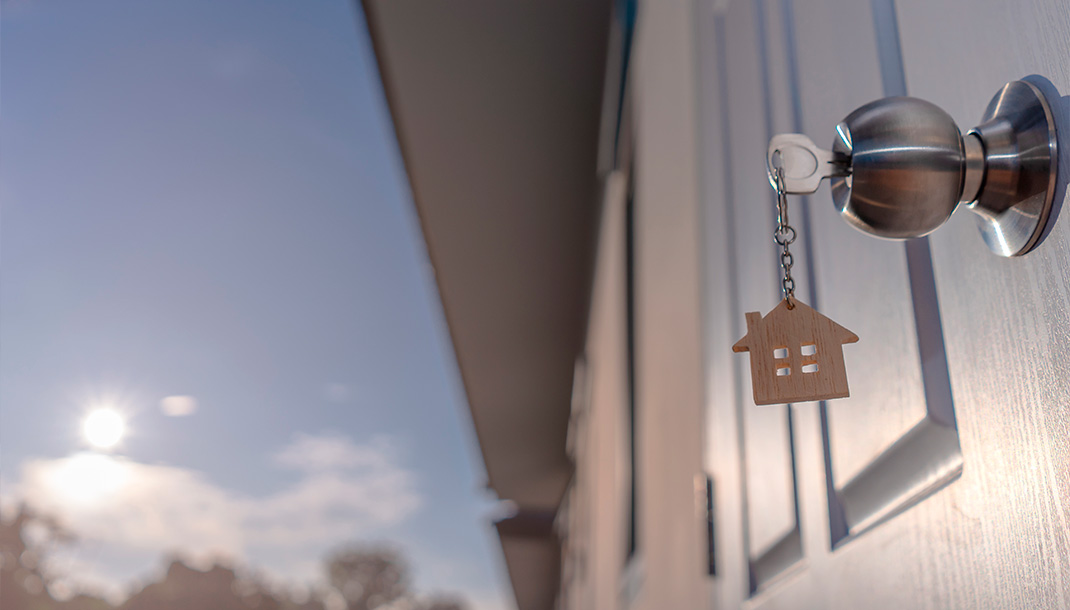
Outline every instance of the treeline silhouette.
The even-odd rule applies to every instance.
[[[74,542],[74,537],[55,519],[22,505],[9,519],[0,518],[0,610],[372,610],[388,606],[392,610],[465,610],[468,605],[452,595],[420,599],[411,591],[409,569],[403,556],[392,548],[349,544],[338,548],[323,559],[328,584],[299,594],[272,586],[256,575],[218,564],[205,571],[191,567],[178,558],[172,559],[162,579],[146,584],[116,607],[103,598],[83,593],[64,599],[54,599],[49,586],[61,576],[50,572],[48,558],[57,548]]]

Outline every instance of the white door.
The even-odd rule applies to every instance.
[[[1032,75],[1047,78],[1064,143],[1070,141],[1067,93],[1070,89],[1070,4],[1063,0],[982,1],[978,0],[732,0],[699,3],[696,10],[707,262],[708,467],[715,481],[716,608],[1070,608],[1070,278],[1070,220],[1059,218],[1046,241],[1025,257],[1004,260],[989,253],[968,213],[962,211],[929,238],[906,243],[877,240],[848,228],[834,211],[827,185],[809,198],[791,197],[799,297],[857,334],[861,342],[845,346],[851,398],[777,408],[752,405],[747,358],[730,353],[731,344],[744,334],[744,312],[770,310],[778,301],[772,194],[765,177],[764,152],[771,134],[802,131],[824,147],[832,143],[834,126],[854,108],[880,97],[909,94],[938,104],[967,129],[976,123],[992,95],[1006,82]],[[1061,184],[1070,176],[1070,155],[1063,154]]]

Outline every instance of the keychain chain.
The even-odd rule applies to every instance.
[[[780,258],[783,275],[781,285],[784,297],[787,301],[788,309],[794,309],[795,305],[794,298],[795,282],[791,274],[791,270],[794,260],[789,246],[796,240],[796,230],[788,223],[787,195],[784,183],[784,172],[778,150],[774,157],[776,164],[775,187],[777,194],[777,227],[774,233],[774,240],[781,248]]]

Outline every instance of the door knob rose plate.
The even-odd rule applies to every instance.
[[[803,134],[780,134],[771,139],[766,161],[772,178],[777,168],[783,168],[784,190],[790,193],[813,193],[823,178],[830,178],[834,205],[846,222],[857,229],[883,238],[904,239],[927,235],[942,225],[961,204],[976,214],[982,238],[993,253],[1003,256],[1021,256],[1036,246],[1049,221],[1057,183],[1057,143],[1055,123],[1050,106],[1042,92],[1029,82],[1015,81],[1004,86],[990,102],[978,126],[963,135],[951,117],[940,108],[924,100],[906,97],[883,98],[858,108],[837,125],[832,150],[822,150]]]
[[[1029,82],[1015,81],[1004,86],[990,102],[981,119],[981,123],[966,135],[980,138],[984,148],[983,183],[975,199],[965,204],[977,214],[978,224],[985,242],[994,253],[1004,256],[1015,256],[1027,253],[1036,246],[1045,231],[1050,217],[1057,186],[1058,158],[1056,126],[1050,105],[1040,90]]]

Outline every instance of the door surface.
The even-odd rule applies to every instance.
[[[731,344],[744,334],[744,312],[770,310],[778,301],[773,197],[765,177],[764,152],[771,134],[804,132],[822,146],[831,145],[834,126],[854,108],[883,96],[910,95],[935,102],[967,129],[976,123],[989,100],[1004,83],[1026,77],[1049,93],[1066,143],[1070,84],[1070,6],[1063,0],[988,1],[968,0],[730,0],[696,5],[707,288],[708,467],[715,481],[716,608],[1070,608],[1070,358],[1070,224],[1058,217],[1044,243],[1025,257],[1005,260],[988,253],[969,214],[961,211],[929,238],[904,242],[881,241],[850,229],[835,213],[827,185],[809,198],[792,197],[789,205],[800,236],[795,247],[797,296],[859,335],[860,343],[844,346],[852,397],[843,400],[772,407],[753,406],[747,359],[731,353]],[[1070,155],[1063,154],[1060,183],[1070,176]],[[1066,196],[1060,187],[1056,210]]]

